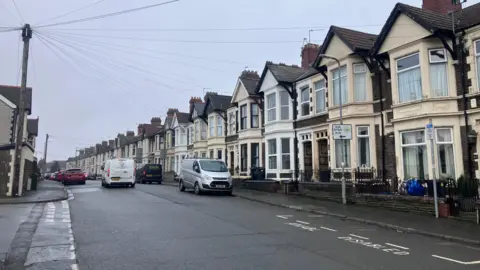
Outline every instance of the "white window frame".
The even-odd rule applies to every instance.
[[[201,140],[205,140],[208,139],[207,132],[207,125],[202,119],[200,122],[200,138]]]
[[[258,104],[254,102],[250,103],[250,128],[259,128],[260,126],[260,109]],[[254,111],[253,108],[256,108],[256,115],[254,115]]]
[[[289,93],[286,91],[284,90],[279,92],[279,97],[280,115],[280,120],[290,120],[290,109],[291,99]],[[282,95],[284,95],[288,98],[286,98],[287,103],[286,104],[282,104]],[[282,117],[282,111],[285,110],[287,111],[287,116],[289,117],[283,118]]]
[[[456,162],[455,145],[453,137],[453,128],[449,127],[438,127],[440,128],[435,128],[435,140],[437,155],[436,153],[437,162],[438,166],[436,166],[437,174],[438,177],[440,177],[440,163],[439,146],[442,145],[452,145],[453,151],[453,159],[454,163],[453,165],[455,173],[456,174]],[[449,141],[440,141],[438,135],[438,131],[440,130],[447,130],[450,132],[451,140]],[[454,175],[454,179],[456,179],[456,175]]]
[[[214,116],[210,116],[208,119],[209,135],[210,139],[211,138],[215,136],[215,118]]]
[[[308,85],[300,88],[300,116],[302,117],[309,116],[310,114],[310,90]],[[303,108],[304,104],[307,104],[308,109],[306,114],[304,114],[304,112]],[[304,97],[303,94],[305,90],[307,94],[307,96],[306,100],[303,100]]]
[[[217,135],[217,137],[222,137],[224,136],[223,131],[223,118],[221,116],[217,115],[216,118]]]
[[[266,116],[267,122],[271,122],[276,121],[276,115],[277,99],[276,101],[277,96],[276,93],[271,93],[266,96],[267,104],[267,118]],[[273,96],[273,99],[272,99],[274,102],[273,107],[270,101],[272,96]],[[273,113],[269,113],[272,111],[273,111]],[[271,115],[272,117],[272,118],[270,117]]]
[[[357,135],[357,166],[361,167],[364,165],[366,165],[366,167],[371,167],[371,153],[370,149],[371,149],[370,130],[370,126],[364,125],[360,125],[356,127]],[[360,164],[360,139],[366,139],[364,138],[368,139],[368,143],[367,152],[368,150],[367,156],[368,160],[368,164]],[[360,134],[360,129],[364,129],[362,128],[366,128],[367,132],[367,135]]]
[[[179,127],[179,145],[183,145],[182,146],[186,145],[186,128],[184,127]]]
[[[323,79],[316,82],[314,82],[315,92],[315,109],[317,114],[322,113],[324,113],[326,110],[326,83],[325,79]],[[323,95],[323,102],[324,100],[323,109],[322,111],[317,110],[319,109],[319,107],[317,103],[318,99],[317,100],[317,95],[320,95],[318,94]],[[316,88],[317,84],[320,84],[321,86],[320,88]],[[321,83],[322,82],[324,83]]]
[[[248,128],[248,103],[244,104],[239,107],[240,111],[240,123],[239,128],[240,130],[244,130]],[[244,112],[242,111],[244,108]]]
[[[419,79],[422,79],[421,62],[420,53],[418,52],[417,52],[401,57],[395,60],[396,70],[397,82],[397,86],[398,102],[401,103],[405,103],[420,100],[423,98],[423,94],[422,83],[420,80],[420,84],[422,91],[419,99],[413,100],[410,99],[406,101],[400,101],[400,91],[398,83],[398,75],[405,72],[410,71],[410,70],[419,68],[420,70],[421,78]],[[414,56],[414,55],[418,55],[419,61],[418,65],[404,69],[400,70],[398,70],[398,62],[404,59]]]
[[[354,85],[354,101],[357,102],[363,102],[368,100],[367,81],[367,67],[365,63],[355,63],[357,64],[353,64],[353,73],[354,79],[353,77]],[[365,99],[361,99],[357,98],[358,89],[356,89],[356,79],[357,75],[361,75],[362,73],[365,79],[364,86],[364,91]]]
[[[400,144],[401,150],[402,162],[401,167],[403,171],[404,177],[406,177],[405,174],[405,167],[404,169],[405,163],[403,151],[403,148],[406,147],[410,147],[415,146],[413,147],[421,146],[425,146],[425,149],[428,150],[427,147],[427,135],[424,129],[414,129],[416,130],[401,131],[400,134]],[[417,132],[419,131],[424,133],[424,142],[422,143],[403,144],[403,135],[407,133],[410,133]],[[429,175],[428,174],[428,169],[429,171],[428,164],[428,156],[427,159],[427,164],[425,170],[425,174]],[[420,176],[418,177],[422,177],[424,176]]]
[[[448,57],[447,50],[444,48],[437,48],[433,49],[429,49],[428,51],[429,63],[429,67],[433,65],[440,64],[445,64],[446,87],[446,89],[447,95],[437,95],[434,91],[436,90],[432,88],[432,85],[430,85],[432,93],[432,97],[443,97],[448,96],[449,89],[449,85],[448,66]],[[431,53],[433,51],[443,51],[445,58],[446,59],[438,61],[434,61],[433,62]],[[429,70],[429,76],[431,77],[431,74]],[[431,82],[431,78],[430,79]]]
[[[292,151],[291,142],[291,138],[287,137],[285,138],[280,138],[280,148],[281,162],[281,166],[280,166],[282,170],[290,170],[291,168],[291,149]],[[284,153],[283,144],[284,140],[287,140],[288,142],[288,153]],[[284,168],[284,156],[288,157],[289,162],[288,167],[289,168]]]
[[[231,112],[229,115],[229,133],[230,135],[234,135],[235,133],[236,128],[235,123],[235,112]]]
[[[339,106],[340,104],[344,105],[344,104],[348,103],[348,69],[346,65],[342,65],[342,66],[333,70],[332,71],[332,104],[335,106]],[[339,97],[339,102],[337,105],[335,102],[335,81],[340,80],[345,77],[346,78],[345,83],[340,84],[339,91],[341,91],[337,94]],[[342,95],[340,99],[340,94],[342,90],[342,86],[346,88],[345,94],[347,95]],[[345,74],[346,75],[342,76],[342,69],[344,69],[345,67]],[[335,72],[337,72],[338,70],[339,75],[337,79],[335,76]],[[343,104],[342,100],[344,99],[346,100]]]
[[[351,167],[351,161],[352,157],[351,150],[351,144],[350,140],[334,140],[335,163],[336,168],[341,168],[341,162],[343,161],[344,163],[345,168],[347,168]],[[342,151],[346,150],[347,146],[350,151],[345,151],[344,154],[346,155],[344,160],[342,160],[341,159],[340,164],[337,164],[336,159],[337,161],[337,155],[340,155],[341,157]],[[337,145],[337,141],[342,142],[340,145],[345,148],[340,150],[337,154],[337,149],[338,149]]]
[[[194,126],[195,134],[195,141],[200,141],[201,125],[200,120],[196,120],[195,123],[195,128]]]
[[[477,79],[477,91],[480,91],[480,39],[474,41],[474,52],[476,65],[477,73],[476,75]]]
[[[276,138],[272,139],[267,140],[267,151],[268,161],[267,159],[268,169],[271,170],[276,170],[278,167],[278,162],[277,157],[278,151],[278,147]],[[275,153],[270,153],[270,145],[273,141],[275,144]],[[272,168],[270,162],[272,156],[275,161],[275,168]]]

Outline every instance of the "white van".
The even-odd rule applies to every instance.
[[[183,192],[186,189],[194,189],[195,194],[200,194],[203,192],[220,192],[232,195],[232,179],[229,171],[224,161],[211,159],[186,159],[182,161],[179,183],[179,190]]]
[[[102,168],[103,171],[102,184],[103,187],[120,186],[130,187],[135,188],[135,177],[136,169],[134,159],[120,158],[115,159],[107,160]]]

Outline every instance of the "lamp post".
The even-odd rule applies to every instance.
[[[342,196],[342,202],[343,204],[347,204],[346,195],[346,191],[345,170],[345,147],[346,147],[345,143],[345,139],[341,139],[342,143],[341,152],[341,174]],[[341,64],[339,60],[337,58],[323,54],[322,54],[318,57],[329,59],[336,61],[336,62],[338,66],[339,78],[338,83],[339,81],[339,109],[340,125],[343,125],[343,114],[342,110],[343,105],[342,94],[341,73]]]

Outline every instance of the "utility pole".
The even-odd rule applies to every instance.
[[[43,161],[44,159],[43,171],[43,175],[45,175],[47,168],[47,156],[48,144],[49,136],[50,135],[46,134],[46,137],[44,149],[44,156]]]
[[[22,147],[24,139],[24,129],[25,115],[25,105],[27,89],[27,72],[28,68],[29,48],[30,40],[32,36],[32,32],[31,28],[29,24],[25,24],[22,30],[22,37],[24,45],[23,49],[22,66],[22,73],[20,95],[19,100],[17,124],[17,132],[15,144],[14,157],[14,172],[15,172],[12,185],[12,196],[17,196],[20,194],[19,190],[20,180],[21,170],[20,172],[22,157]]]

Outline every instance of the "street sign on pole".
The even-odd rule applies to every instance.
[[[433,140],[434,133],[433,130],[433,125],[434,124],[430,123],[426,125],[426,132],[428,140]]]
[[[352,138],[352,125],[348,124],[334,124],[333,126],[332,124],[332,129],[333,139],[336,140],[351,140]]]

